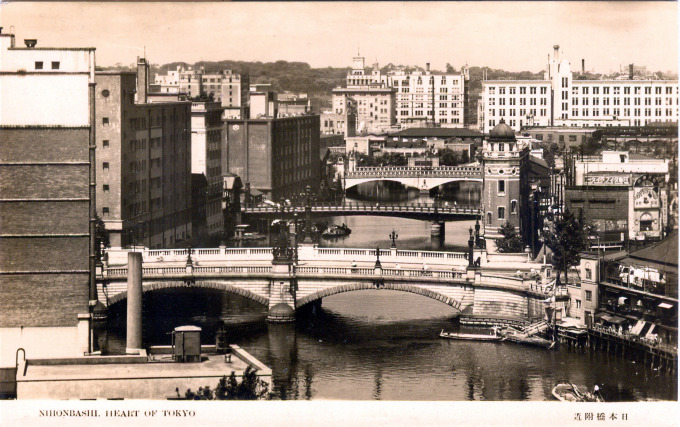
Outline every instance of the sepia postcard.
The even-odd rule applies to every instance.
[[[1,1],[0,6],[0,425],[241,425],[520,426],[533,425],[674,426],[678,418],[678,3],[674,1],[357,1],[353,2]]]

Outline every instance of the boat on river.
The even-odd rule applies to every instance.
[[[332,225],[326,228],[322,233],[322,237],[326,238],[341,237],[351,234],[351,229],[344,224],[340,225]]]
[[[521,344],[537,346],[542,348],[551,349],[555,346],[555,342],[550,340],[534,336],[529,336],[525,334],[510,332],[506,332],[502,334],[504,341],[512,342]]]
[[[580,390],[576,385],[572,384],[561,383],[556,385],[552,390],[553,396],[560,401],[569,402],[604,402],[604,399],[599,392],[599,387],[595,386],[593,393],[586,391]]]
[[[442,338],[461,340],[486,341],[501,341],[503,338],[494,332],[494,335],[480,334],[471,334],[461,333],[445,332],[442,330],[439,335]]]

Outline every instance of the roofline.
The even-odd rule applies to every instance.
[[[70,48],[46,47],[35,47],[31,48],[25,47],[11,47],[7,50],[12,50],[33,51],[37,50],[50,51],[94,51],[97,49],[94,47]]]

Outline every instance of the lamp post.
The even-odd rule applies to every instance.
[[[398,239],[398,235],[395,231],[394,228],[388,237],[392,240],[391,248],[396,248],[396,240]]]

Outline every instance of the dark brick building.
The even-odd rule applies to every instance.
[[[91,166],[94,160],[94,130],[91,123],[94,118],[94,48],[38,48],[35,41],[26,40],[26,47],[16,47],[13,34],[3,34],[0,27],[0,98],[2,102],[0,127],[0,366],[14,366],[16,350],[21,347],[33,358],[82,355],[90,349],[89,308],[96,299],[96,289],[94,285],[94,174]]]
[[[269,200],[277,200],[281,197],[286,197],[301,193],[308,184],[314,188],[318,187],[320,172],[319,146],[320,128],[320,120],[318,115],[304,115],[284,118],[271,118],[225,121],[226,150],[222,150],[222,171],[240,176],[243,183],[250,183],[251,188],[262,192]]]

